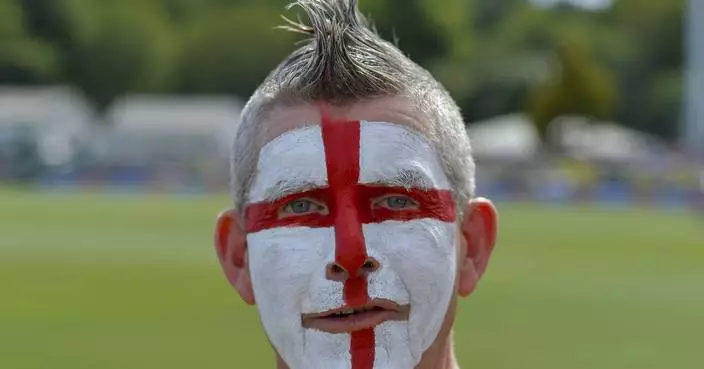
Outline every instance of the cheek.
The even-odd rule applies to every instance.
[[[417,354],[426,350],[435,339],[442,325],[454,291],[457,264],[456,228],[455,224],[432,219],[423,219],[411,221],[399,222],[393,221],[365,225],[365,236],[369,254],[380,259],[383,267],[377,275],[370,279],[370,292],[378,292],[376,297],[389,298],[401,303],[410,303],[411,311],[408,327],[411,351]]]
[[[440,297],[447,285],[454,286],[457,255],[457,249],[455,242],[454,224],[431,219],[423,219],[411,221],[389,221],[377,224],[365,224],[365,237],[368,251],[372,256],[379,255],[383,267],[381,273],[385,269],[389,269],[400,278],[404,288],[414,295],[413,299],[430,303]]]
[[[332,229],[326,228],[282,227],[267,230],[247,235],[250,271],[257,305],[262,309],[267,309],[272,305],[273,309],[285,307],[300,309],[302,302],[308,294],[312,281],[323,275],[326,262],[334,252],[334,241]]]

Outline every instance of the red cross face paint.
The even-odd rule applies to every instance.
[[[249,261],[255,296],[264,327],[271,342],[291,369],[412,369],[438,335],[452,296],[456,271],[456,239],[455,210],[449,184],[438,156],[422,135],[403,126],[390,123],[357,121],[343,122],[323,121],[321,126],[310,126],[287,132],[263,146],[245,212]]]

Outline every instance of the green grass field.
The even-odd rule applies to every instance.
[[[229,205],[226,197],[165,197],[126,195],[46,195],[0,190],[0,369],[172,369],[273,368],[273,361],[254,308],[245,306],[228,286],[217,265],[211,243],[211,227],[217,211]],[[649,210],[611,210],[586,207],[546,207],[500,204],[501,222],[499,242],[491,266],[477,293],[461,302],[456,330],[457,352],[463,369],[704,369],[704,222],[684,213]]]

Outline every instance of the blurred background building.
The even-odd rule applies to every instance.
[[[91,105],[77,89],[63,86],[0,86],[0,179],[10,179],[30,181],[39,178],[45,171],[70,166],[78,159],[78,153],[89,141],[88,134],[97,117]]]
[[[100,178],[110,182],[141,186],[157,185],[161,188],[188,190],[196,189],[222,189],[223,183],[228,183],[228,169],[229,152],[238,126],[241,104],[234,97],[204,96],[183,96],[129,95],[117,100],[107,109],[103,125],[93,131],[89,147],[93,156],[92,169],[114,168],[109,178]]]

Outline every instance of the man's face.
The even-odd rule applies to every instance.
[[[400,99],[388,99],[346,108],[303,106],[277,109],[264,122],[265,137],[244,211],[248,274],[263,325],[271,342],[287,365],[292,369],[329,368],[414,368],[438,336],[456,290],[460,232],[456,222],[456,211],[450,185],[439,156],[419,129],[421,123]]]

